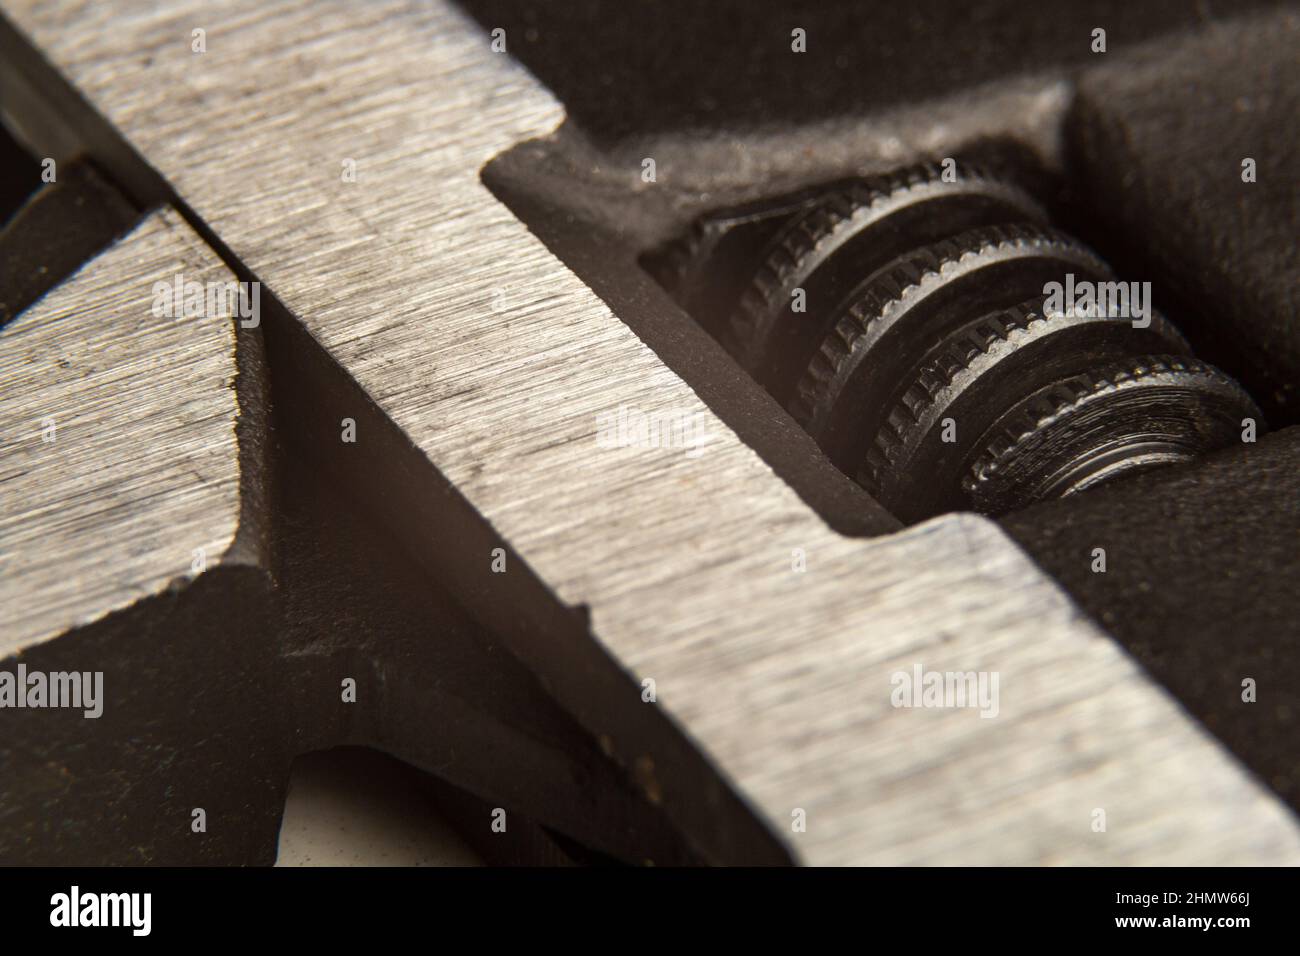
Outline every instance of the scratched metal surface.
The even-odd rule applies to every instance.
[[[805,863],[1296,862],[1300,853],[1295,821],[1107,638],[1094,629],[989,521],[952,515],[896,535],[865,541],[837,537],[480,184],[479,169],[521,139],[548,135],[564,118],[560,105],[457,11],[443,3],[134,5],[3,0],[11,18],[112,122],[568,605],[587,604],[596,638],[633,675],[654,677],[663,705]],[[931,670],[997,670],[1002,712],[988,721],[969,710],[893,709],[890,675],[918,663]],[[665,449],[599,449],[595,416],[623,405],[703,414],[712,439],[698,459]],[[207,53],[190,52],[193,28],[207,29]],[[357,183],[341,182],[341,161],[357,160]],[[1107,810],[1108,831],[1092,832],[1093,808]],[[807,552],[807,573],[791,572],[793,549]],[[807,811],[806,833],[791,832],[793,809]]]
[[[234,280],[220,260],[173,210],[162,210],[149,217],[0,332],[0,597],[0,659],[164,590],[172,580],[191,575],[196,548],[214,565],[230,548],[240,524],[239,467],[235,429],[237,417],[235,336],[230,318],[180,320],[152,315],[153,284],[181,273],[197,282]],[[46,441],[45,419],[54,420],[53,441]]]

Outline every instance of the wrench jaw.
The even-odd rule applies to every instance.
[[[274,706],[274,616],[265,508],[270,495],[264,418],[267,399],[260,334],[224,315],[178,320],[153,311],[153,286],[181,272],[208,283],[234,280],[218,259],[172,210],[161,209],[0,330],[0,367],[10,387],[2,411],[8,464],[1,550],[4,606],[13,612],[0,635],[0,671],[10,676],[13,695],[0,712],[0,858],[10,863],[175,864],[271,862],[287,766],[274,729],[283,717]]]
[[[401,545],[365,516],[367,507],[332,483],[330,462],[318,470],[300,447],[284,455],[280,442],[312,444],[300,421],[321,421],[290,400],[275,410],[261,330],[232,317],[156,315],[156,289],[180,275],[206,285],[234,280],[213,252],[170,208],[155,213],[0,331],[0,366],[22,392],[3,407],[19,473],[6,487],[5,604],[20,610],[4,631],[0,672],[22,696],[0,711],[0,859],[18,864],[271,864],[292,760],[301,753],[350,745],[382,750],[441,778],[428,786],[471,833],[499,807],[510,813],[512,838],[481,844],[483,856],[518,862],[567,860],[580,845],[603,858],[682,864],[696,859],[684,839],[600,747],[448,592],[415,572]],[[33,689],[76,681],[81,706]],[[53,423],[48,434],[23,426],[38,411]]]

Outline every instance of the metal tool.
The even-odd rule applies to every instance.
[[[1180,462],[1238,441],[1242,426],[1264,427],[1257,407],[1230,377],[1191,358],[1186,340],[1147,302],[1142,304],[1094,252],[1060,232],[1044,227],[1042,207],[1023,191],[980,169],[951,160],[797,196],[708,214],[694,225],[688,238],[665,251],[660,275],[676,297],[705,321],[729,313],[730,324],[716,333],[752,374],[811,432],[827,455],[897,516],[910,522],[963,507],[994,515],[1152,467]],[[1076,310],[1075,283],[1088,290],[1087,304]]]
[[[53,519],[85,487],[63,463],[50,481],[27,477],[49,500],[3,490],[4,607],[23,606],[22,628],[5,627],[6,665],[44,653],[83,671],[121,666],[104,708],[149,723],[148,694],[130,711],[116,695],[141,670],[150,689],[180,688],[167,715],[170,748],[131,752],[134,725],[120,725],[102,758],[65,783],[72,737],[53,737],[35,710],[18,730],[3,712],[5,813],[36,824],[0,832],[7,858],[122,861],[125,811],[150,818],[142,859],[267,862],[290,755],[343,741],[381,747],[577,842],[624,861],[736,863],[1256,863],[1300,860],[1300,833],[1287,806],[1171,696],[991,519],[950,512],[907,530],[826,462],[793,422],[636,263],[701,206],[643,180],[644,143],[614,148],[564,127],[565,109],[477,22],[449,3],[171,5],[147,7],[3,1],[4,113],[38,150],[42,117],[57,119],[140,206],[165,209],[0,332],[6,441],[32,442],[30,395],[12,400],[30,328],[47,330],[40,360],[55,367],[62,335],[84,347],[97,310],[125,308],[110,340],[147,351],[92,385],[164,404],[181,394],[213,413],[169,446],[112,448],[111,471],[128,491],[166,464],[179,482],[161,498],[138,492],[105,513],[164,529],[161,539]],[[285,456],[338,503],[299,514],[309,529],[339,507],[396,569],[336,576],[329,603],[313,597],[312,535],[286,559],[228,548],[270,522],[269,540],[293,540],[286,509],[245,493],[244,475]],[[176,350],[149,352],[139,317],[153,283],[188,265],[177,245],[215,271],[262,286],[261,326],[162,324]],[[880,146],[853,178],[912,163],[972,128],[929,108],[876,118],[857,132]],[[896,677],[919,666],[939,673],[997,672],[1002,693],[996,720],[962,708],[895,707]],[[1054,142],[1068,104],[1054,75],[1029,89],[999,87],[980,102],[1034,104],[1029,111],[974,112],[982,134],[1031,129]],[[700,455],[669,443],[601,443],[601,422],[623,407],[700,423]],[[738,202],[834,179],[796,148],[771,148]],[[271,403],[237,400],[229,379],[257,336],[264,339]],[[662,184],[720,166],[669,136],[656,147]],[[189,775],[187,727],[220,742],[220,776]],[[419,612],[371,629],[386,605],[410,602]],[[88,399],[71,384],[54,392],[75,417]],[[221,560],[187,582],[196,546]],[[111,571],[99,592],[68,582]],[[116,792],[111,814],[82,796]],[[191,829],[197,807],[208,808],[206,836]],[[853,512],[854,533],[841,533],[837,507]],[[608,227],[644,199],[655,208]],[[357,679],[352,703],[339,694],[345,677]],[[68,589],[78,613],[48,598]],[[112,637],[80,640],[97,621]],[[66,822],[95,841],[65,840]],[[50,526],[71,536],[51,550]],[[122,427],[145,426],[124,406]],[[259,632],[231,612],[268,622]]]

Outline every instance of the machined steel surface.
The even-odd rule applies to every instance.
[[[664,771],[687,746],[700,748],[722,784],[735,789],[794,857],[808,863],[1256,863],[1300,860],[1300,836],[1290,815],[987,520],[959,513],[871,541],[837,536],[482,185],[481,167],[522,140],[550,135],[565,116],[550,94],[507,57],[492,52],[484,31],[446,3],[229,4],[212,24],[202,4],[147,8],[89,2],[55,10],[31,0],[4,0],[3,11],[163,177],[194,213],[306,331],[300,347],[322,351],[327,373],[360,386],[354,395],[319,405],[322,459],[337,463],[431,570],[493,559],[486,546],[438,537],[429,501],[387,492],[393,469],[410,473],[429,499],[443,493],[426,475],[443,475],[520,562],[504,576],[533,574],[565,609],[585,608],[591,633],[554,646],[522,624],[502,639],[712,859],[729,858],[722,805]],[[928,670],[997,671],[1001,686],[1000,715],[891,707],[891,675],[920,663]],[[697,457],[667,448],[601,448],[597,419],[624,406],[697,415],[709,439]],[[371,403],[404,440],[394,460],[365,460],[367,434],[356,447],[337,443],[339,415]],[[207,53],[191,52],[191,30],[207,26]],[[654,679],[658,703],[642,700],[642,680]],[[1100,807],[1111,822],[1102,834],[1089,826]],[[353,159],[356,182],[339,173]],[[683,736],[665,733],[664,713]]]
[[[208,563],[219,564],[234,545],[240,524],[240,460],[237,440],[236,337],[229,316],[184,322],[151,313],[153,283],[180,273],[200,283],[234,281],[222,262],[173,210],[147,218],[127,242],[118,243],[0,332],[0,372],[6,385],[0,418],[5,453],[0,468],[4,507],[0,515],[0,604],[5,610],[0,657],[18,653],[193,577]]]

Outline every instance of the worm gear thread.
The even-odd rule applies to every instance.
[[[919,165],[877,179],[836,183],[818,192],[773,201],[774,214],[765,217],[760,203],[704,217],[667,259],[670,286],[745,367],[810,432],[831,460],[905,521],[964,507],[995,515],[1038,500],[1068,495],[1133,472],[1190,459],[1239,440],[1245,418],[1264,426],[1253,401],[1230,377],[1194,357],[1178,331],[1146,302],[1139,311],[1056,308],[1046,294],[1051,285],[1127,291],[1096,252],[1046,223],[1041,205],[1015,185],[972,165]],[[710,258],[706,250],[728,247],[729,255]]]

